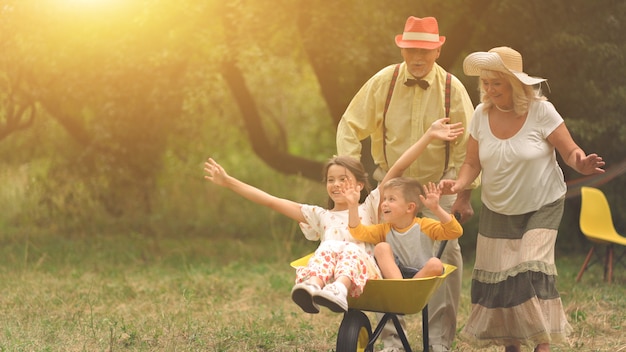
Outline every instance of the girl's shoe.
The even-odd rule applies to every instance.
[[[313,293],[313,303],[319,305],[324,306],[328,308],[334,312],[341,313],[346,312],[348,308],[347,297],[347,290],[344,285],[338,282],[333,282],[333,283],[326,285],[323,289]]]
[[[292,300],[306,313],[315,314],[320,312],[319,307],[313,301],[312,297],[316,292],[321,291],[320,287],[315,284],[306,282],[302,282],[297,284],[293,286],[291,293]]]

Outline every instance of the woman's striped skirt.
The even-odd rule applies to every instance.
[[[483,206],[480,214],[475,267],[473,271],[471,293],[472,310],[462,334],[476,345],[521,345],[535,346],[541,343],[560,343],[566,341],[566,337],[572,330],[566,319],[561,300],[555,284],[557,273],[554,256],[557,231],[563,214],[564,198],[544,206],[537,211],[525,214],[509,216],[496,213]]]

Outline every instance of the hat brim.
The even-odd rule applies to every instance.
[[[435,49],[441,47],[444,43],[447,37],[443,36],[439,36],[439,41],[437,42],[424,41],[414,40],[402,40],[403,35],[399,33],[395,38],[396,45],[400,48],[408,48],[431,49]]]
[[[501,59],[499,54],[492,52],[476,52],[469,55],[464,59],[463,66],[464,73],[469,76],[480,76],[482,70],[488,70],[501,72],[513,75],[525,85],[534,85],[546,81],[546,78],[537,77],[533,77],[523,72],[512,71],[505,66]]]

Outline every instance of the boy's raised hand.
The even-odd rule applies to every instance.
[[[361,185],[355,182],[355,180],[348,178],[341,188],[341,192],[345,198],[347,203],[348,207],[353,206],[358,206],[360,198]]]
[[[447,141],[451,141],[462,135],[464,133],[464,129],[461,122],[456,123],[452,124],[448,124],[450,118],[441,118],[432,123],[426,133],[430,135],[434,139],[439,139]]]
[[[420,199],[424,206],[433,211],[439,208],[440,206],[439,202],[441,193],[440,189],[434,183],[430,182],[428,184],[423,186],[424,195],[420,195]]]

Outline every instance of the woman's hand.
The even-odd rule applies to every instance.
[[[591,154],[584,156],[581,154],[576,154],[575,168],[580,174],[587,175],[603,173],[606,171],[602,168],[605,164],[602,158],[596,154]]]
[[[456,180],[448,179],[444,179],[439,181],[438,187],[441,193],[441,194],[446,195],[455,194],[461,191],[457,189],[456,184]]]

